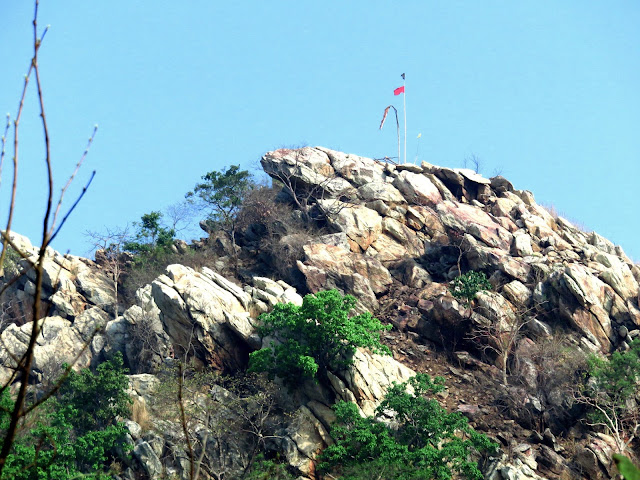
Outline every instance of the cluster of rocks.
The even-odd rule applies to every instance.
[[[394,165],[319,147],[269,152],[261,159],[265,172],[282,182],[294,203],[316,209],[316,217],[332,232],[312,239],[304,247],[304,257],[296,264],[310,293],[335,287],[358,298],[359,308],[371,310],[423,343],[440,343],[449,349],[464,338],[468,328],[527,321],[516,348],[525,353],[542,339],[552,337],[559,328],[570,331],[576,349],[605,353],[624,348],[640,333],[639,285],[640,269],[615,245],[593,232],[587,233],[536,204],[532,193],[515,189],[504,177],[485,178],[470,170],[438,167],[426,163]],[[154,391],[158,384],[157,370],[186,354],[202,367],[230,373],[246,368],[249,353],[263,346],[256,330],[258,316],[280,302],[302,303],[301,295],[287,283],[255,275],[242,287],[205,266],[199,271],[180,265],[170,265],[163,274],[136,292],[136,304],[123,311],[115,298],[114,280],[95,262],[46,249],[42,298],[47,308],[35,354],[32,377],[38,382],[53,378],[56,365],[77,359],[76,368],[93,366],[120,351],[131,370],[131,392],[139,408],[151,412],[151,429],[129,420],[130,442],[139,465],[152,479],[164,471],[186,479],[190,472],[180,425],[167,419],[154,421]],[[315,456],[332,441],[327,431],[334,418],[330,405],[337,399],[355,401],[364,414],[372,414],[391,383],[406,380],[415,372],[394,359],[358,351],[353,366],[342,372],[327,372],[329,385],[305,383],[295,392],[293,414],[279,418],[280,426],[268,447],[278,452],[304,478],[314,478]],[[552,443],[541,441],[534,445],[521,444],[516,455],[495,459],[487,476],[493,479],[539,479],[543,469],[548,476],[565,476],[567,471],[566,452]],[[34,272],[28,270],[28,260],[21,260],[19,267],[28,271],[4,295],[17,305],[22,321],[0,326],[0,380],[7,381],[13,373],[14,359],[25,351],[33,323],[26,315],[35,292]],[[448,287],[451,279],[470,269],[485,272],[494,288],[479,295],[473,311],[451,296]],[[605,436],[594,434],[578,448],[574,459],[593,479],[606,474],[611,444]],[[39,253],[24,237],[11,233],[12,242],[31,259]],[[530,396],[524,400],[541,414],[553,399]],[[230,450],[224,464],[240,468],[242,452]],[[521,373],[535,393],[536,372],[527,376],[527,362],[522,362]],[[478,365],[478,361],[467,353],[458,352],[460,365]],[[213,453],[217,445],[204,442]],[[219,391],[220,399],[233,394]]]
[[[413,294],[426,301],[422,303],[423,314],[414,329],[427,332],[433,329],[434,317],[443,316],[455,305],[446,288],[437,288],[466,270],[486,271],[495,289],[493,301],[500,310],[524,311],[535,305],[539,313],[569,326],[581,335],[580,342],[587,350],[607,352],[626,345],[638,332],[640,317],[638,302],[640,270],[624,253],[622,249],[594,232],[584,232],[562,217],[555,216],[536,203],[532,192],[517,190],[503,177],[486,178],[468,169],[438,167],[427,163],[395,165],[319,147],[297,150],[282,149],[267,153],[262,159],[263,169],[275,179],[294,179],[302,195],[314,194],[317,203],[326,214],[326,221],[334,233],[319,238],[304,247],[306,258],[298,264],[310,290],[315,291],[331,286],[355,295],[366,308],[377,310],[381,300],[392,288],[395,281],[417,290]],[[537,321],[535,326],[544,331],[549,326]]]
[[[257,317],[282,301],[302,304],[302,297],[286,283],[262,277],[253,277],[253,285],[238,286],[206,267],[199,272],[181,265],[170,265],[165,273],[136,292],[137,303],[115,317],[114,289],[106,275],[92,262],[69,255],[63,255],[51,250],[46,253],[42,294],[44,303],[50,306],[48,316],[39,320],[41,328],[34,357],[33,376],[36,381],[52,380],[63,362],[74,362],[77,369],[96,364],[120,352],[131,369],[141,373],[131,375],[131,393],[138,408],[150,412],[153,427],[145,432],[134,420],[127,420],[134,456],[151,479],[163,472],[175,474],[180,478],[190,478],[188,457],[180,423],[157,417],[154,424],[155,389],[159,381],[154,372],[180,355],[195,353],[193,360],[205,368],[230,373],[246,368],[249,352],[262,347],[262,341],[256,332]],[[390,384],[410,378],[415,372],[389,357],[358,351],[349,370],[328,373],[331,385],[324,387],[308,381],[297,393],[295,409],[289,416],[281,418],[277,438],[271,445],[303,476],[313,476],[316,455],[331,442],[328,430],[335,417],[330,407],[336,398],[357,402],[364,414],[372,414]],[[9,324],[0,335],[4,347],[0,352],[1,371],[5,382],[11,378],[15,358],[24,353],[33,324],[28,321],[22,325]],[[27,300],[34,287],[30,272],[13,285],[5,296]],[[37,254],[37,250],[24,238],[12,233],[12,241],[22,251]],[[232,466],[230,472],[234,474],[233,465],[243,465],[237,458],[247,453],[229,450],[225,463]],[[70,311],[58,298],[73,298],[75,309]],[[140,339],[141,331],[147,338]]]
[[[520,331],[514,349],[519,358],[517,370],[526,388],[509,390],[512,399],[521,398],[522,411],[549,420],[547,410],[569,409],[570,395],[560,387],[544,393],[538,383],[538,371],[529,356],[539,342],[550,341],[561,331],[567,343],[586,353],[609,353],[616,349],[627,349],[629,342],[640,334],[639,284],[640,270],[619,247],[594,232],[586,232],[537,204],[531,192],[516,189],[501,176],[487,179],[470,170],[435,166],[427,163],[395,165],[323,148],[305,148],[298,150],[282,149],[267,153],[262,160],[263,169],[275,179],[300,185],[300,194],[307,199],[312,194],[332,233],[316,238],[304,248],[305,258],[297,263],[311,292],[332,286],[353,295],[366,307],[424,342],[440,344],[450,350],[464,346],[487,352],[479,343],[489,341],[473,331],[509,333],[516,328]],[[608,473],[611,464],[599,441],[584,441],[575,460],[536,446],[521,469],[508,464],[495,470],[505,478],[515,478],[513,471],[537,470],[536,455],[548,475],[559,475],[572,462],[594,479]],[[493,290],[479,294],[472,311],[449,293],[449,281],[468,270],[483,271],[490,280]],[[496,365],[505,360],[502,355],[496,355]]]

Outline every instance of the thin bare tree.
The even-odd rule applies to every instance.
[[[486,308],[480,307],[476,308],[479,313],[489,313],[479,317],[481,322],[476,324],[467,336],[468,339],[474,341],[484,352],[491,351],[496,355],[496,366],[500,369],[502,385],[506,386],[508,382],[508,370],[509,360],[514,353],[523,328],[534,319],[534,308],[525,309],[505,310],[501,305],[497,308]]]
[[[314,172],[317,178],[317,183],[308,183],[303,180],[302,170],[310,168],[302,161],[304,149],[290,150],[294,153],[292,163],[275,164],[265,171],[277,182],[282,185],[283,190],[301,213],[305,224],[309,225],[312,220],[320,220],[327,219],[339,214],[355,196],[353,186],[334,191],[331,184],[337,179],[335,175],[326,177]],[[313,208],[317,210],[318,214],[312,215]]]
[[[39,1],[35,0],[34,13],[32,22],[33,32],[33,55],[30,61],[24,81],[15,119],[11,124],[9,118],[2,139],[2,147],[0,151],[0,173],[6,156],[6,146],[11,125],[13,136],[13,153],[12,157],[13,171],[7,222],[4,229],[0,234],[2,241],[2,251],[0,255],[0,270],[4,263],[10,248],[25,261],[21,273],[0,288],[0,295],[31,269],[35,274],[32,314],[33,321],[26,350],[21,356],[12,355],[14,372],[6,383],[0,387],[0,395],[16,380],[20,380],[19,386],[13,407],[10,412],[9,424],[5,432],[0,451],[0,479],[18,430],[20,421],[57,391],[63,379],[35,402],[27,404],[26,399],[36,343],[43,325],[39,320],[45,316],[44,306],[41,300],[43,291],[44,267],[47,257],[47,249],[83,197],[95,175],[94,170],[82,191],[62,216],[62,207],[66,192],[78,173],[89,151],[97,130],[97,125],[88,141],[86,148],[56,199],[54,191],[54,181],[51,145],[38,59],[40,47],[49,28],[38,29],[38,13]],[[20,160],[20,126],[27,92],[31,80],[35,80],[44,147],[44,167],[46,174],[46,197],[42,222],[42,235],[37,255],[34,259],[15,242],[11,233],[16,203]],[[70,369],[92,340],[87,340],[83,348],[69,367]]]
[[[99,232],[89,231],[85,232],[85,236],[90,239],[97,262],[105,267],[108,275],[113,284],[114,298],[114,318],[119,317],[119,287],[121,279],[126,267],[128,257],[124,250],[124,245],[130,238],[127,225],[123,228],[118,228],[112,229],[106,228],[104,232]]]

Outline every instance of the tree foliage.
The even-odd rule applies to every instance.
[[[246,477],[246,480],[294,480],[297,478],[287,470],[287,464],[284,462],[279,462],[275,460],[266,458],[261,454],[257,456],[257,457]]]
[[[340,402],[334,406],[337,420],[330,432],[336,443],[327,447],[321,455],[320,471],[336,473],[344,480],[355,480],[375,478],[382,480],[447,480],[458,474],[470,479],[481,479],[482,475],[476,460],[481,452],[494,452],[498,447],[486,435],[476,432],[469,426],[466,418],[457,412],[449,413],[434,399],[428,397],[444,390],[444,380],[441,376],[431,379],[427,374],[418,374],[406,382],[393,385],[377,409],[375,416],[362,418],[355,403]],[[383,422],[377,419],[391,415],[391,423]]]
[[[212,171],[206,174],[202,178],[205,182],[196,184],[193,191],[186,194],[187,199],[199,200],[202,206],[207,212],[207,220],[215,225],[219,225],[228,232],[234,229],[237,216],[246,195],[254,186],[250,173],[246,170],[240,170],[240,165],[232,165],[231,167],[225,168],[221,171]]]
[[[588,361],[589,373],[600,389],[607,393],[616,404],[622,408],[628,399],[636,394],[638,390],[638,383],[640,379],[640,338],[631,343],[630,348],[625,351],[617,351],[612,354],[609,359],[596,356],[591,356]]]
[[[472,270],[455,278],[449,288],[450,292],[456,298],[463,301],[467,305],[469,305],[478,292],[485,290],[491,290],[492,287],[486,276],[483,272],[477,272]]]
[[[577,396],[577,400],[589,407],[589,413],[588,420],[591,425],[603,427],[613,437],[617,444],[619,453],[623,453],[640,432],[640,412],[637,402],[637,393],[640,389],[640,339],[635,339],[628,350],[614,352],[608,359],[597,356],[591,356],[588,360],[588,368],[589,380]]]
[[[302,379],[324,377],[328,369],[340,369],[350,365],[357,347],[366,347],[377,353],[390,354],[389,349],[380,342],[380,331],[390,330],[391,326],[385,326],[368,312],[355,315],[351,314],[357,302],[354,297],[349,295],[344,296],[335,289],[306,295],[301,306],[290,303],[277,304],[272,311],[261,316],[263,324],[259,329],[259,334],[263,337],[275,337],[270,346],[250,354],[250,371],[268,372],[271,377],[278,376],[290,385],[294,385]]]
[[[163,214],[158,211],[154,211],[142,215],[140,221],[133,224],[137,227],[137,231],[133,239],[125,243],[124,249],[132,253],[145,256],[151,256],[167,252],[173,243],[175,235],[175,230],[162,225],[162,220]]]
[[[131,401],[126,392],[128,380],[124,373],[122,358],[118,354],[113,360],[102,363],[94,374],[87,369],[78,374],[72,371],[62,385],[58,396],[50,399],[34,414],[37,418],[32,418],[33,426],[17,438],[7,459],[2,478],[20,480],[65,480],[87,476],[99,479],[111,479],[106,466],[116,449],[126,449],[125,435],[126,428],[120,419],[128,414]],[[7,429],[9,412],[14,404],[4,389],[0,403],[0,429]]]

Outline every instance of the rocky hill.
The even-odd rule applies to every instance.
[[[335,416],[330,407],[338,399],[356,402],[363,414],[372,415],[391,383],[404,381],[418,371],[446,377],[448,390],[438,398],[450,410],[464,413],[474,427],[498,440],[502,452],[484,463],[485,476],[492,479],[609,478],[614,472],[610,461],[615,439],[583,423],[585,407],[575,402],[572,393],[586,354],[624,351],[640,332],[639,286],[640,270],[621,249],[594,232],[585,232],[537,204],[531,192],[518,190],[504,177],[485,178],[470,170],[411,164],[395,165],[319,147],[270,151],[260,162],[281,190],[275,202],[290,206],[287,215],[314,227],[304,234],[288,228],[284,217],[265,257],[264,238],[274,225],[260,216],[247,223],[237,239],[240,275],[226,276],[232,255],[228,240],[214,234],[197,248],[217,248],[217,259],[197,270],[177,263],[135,293],[134,305],[118,305],[111,270],[91,260],[47,250],[42,298],[48,308],[37,343],[30,380],[34,385],[50,383],[63,362],[75,362],[75,368],[93,367],[121,352],[129,369],[136,414],[127,421],[133,455],[121,478],[189,478],[189,455],[180,423],[159,406],[160,371],[182,357],[195,361],[196,369],[234,375],[246,369],[249,354],[268,342],[257,334],[258,317],[279,302],[302,303],[302,295],[332,288],[357,297],[359,311],[367,310],[394,328],[382,336],[393,352],[392,358],[358,350],[354,365],[342,371],[327,372],[328,383],[305,382],[294,392],[283,391],[262,421],[271,434],[255,448],[281,457],[301,479],[315,478],[315,457],[332,441],[328,431]],[[32,326],[29,312],[36,286],[27,258],[17,261],[15,271],[25,271],[3,294],[0,359],[1,382],[15,382],[14,362],[26,349]],[[203,478],[242,478],[254,444],[242,426],[232,438],[215,426],[220,417],[193,420],[202,455],[208,466]],[[451,294],[451,281],[471,271],[484,273],[492,285],[467,304]],[[238,394],[220,384],[209,398],[227,420],[239,413],[225,409]],[[14,245],[34,260],[39,251],[25,238],[11,232]],[[291,267],[282,281],[282,263]],[[286,262],[275,253],[288,252]]]

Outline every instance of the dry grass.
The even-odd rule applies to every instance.
[[[570,222],[574,227],[583,232],[588,233],[592,232],[592,230],[588,228],[581,222],[576,221],[557,209],[554,204],[542,203],[537,204],[544,209],[556,220],[560,217]]]
[[[138,398],[133,398],[132,412],[131,416],[133,421],[140,425],[142,432],[146,432],[152,429],[153,425],[152,423],[150,414],[147,408],[146,403]]]

